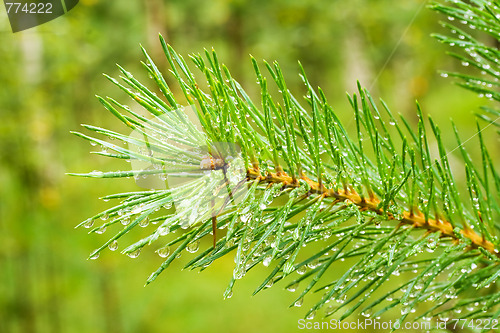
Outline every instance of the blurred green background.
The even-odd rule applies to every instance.
[[[181,270],[187,254],[178,260],[151,285],[143,287],[145,280],[162,261],[153,251],[145,251],[137,260],[106,250],[98,260],[86,260],[89,253],[105,241],[109,235],[87,235],[85,229],[75,230],[73,226],[109,206],[97,197],[117,192],[138,189],[132,180],[99,180],[68,177],[65,172],[123,169],[123,164],[90,154],[92,146],[69,133],[83,122],[122,131],[117,121],[99,104],[94,95],[111,96],[129,102],[101,73],[118,76],[117,62],[142,80],[148,79],[139,63],[143,58],[138,44],[145,47],[163,70],[167,70],[158,39],[159,32],[183,55],[214,47],[235,76],[258,101],[257,88],[249,57],[279,61],[293,91],[302,94],[302,85],[298,76],[297,60],[301,61],[314,84],[322,87],[349,127],[354,126],[344,93],[354,91],[357,79],[377,97],[383,97],[395,113],[400,112],[415,120],[415,99],[419,100],[425,113],[431,113],[444,132],[451,128],[448,120],[451,115],[467,139],[474,131],[473,112],[485,101],[451,84],[450,80],[439,76],[437,69],[456,70],[459,65],[444,54],[447,48],[431,38],[429,33],[441,31],[438,15],[422,7],[423,1],[356,0],[346,1],[279,0],[275,1],[211,0],[169,0],[121,1],[83,0],[66,15],[39,27],[15,34],[11,33],[4,6],[0,9],[0,332],[255,332],[297,332],[297,322],[306,312],[307,301],[302,308],[287,308],[295,296],[278,285],[253,297],[252,292],[268,272],[264,266],[239,281],[232,299],[223,300],[222,295],[232,273],[233,263],[230,257],[213,264],[201,274]],[[492,136],[492,151],[499,149],[498,137]],[[452,148],[454,143],[451,137],[446,139]],[[210,246],[210,240],[200,246]]]

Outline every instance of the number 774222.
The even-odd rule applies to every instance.
[[[48,2],[46,3],[26,3],[21,7],[22,3],[18,2],[6,2],[5,5],[6,5],[7,13],[10,14],[11,10],[15,9],[14,13],[19,13],[19,10],[27,14],[41,14],[52,13],[52,3]]]

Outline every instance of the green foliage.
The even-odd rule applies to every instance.
[[[500,18],[499,9],[500,3],[496,1],[485,1],[480,0],[468,2],[458,1],[453,1],[454,7],[437,4],[430,6],[435,10],[447,16],[449,22],[442,22],[443,26],[451,31],[451,35],[434,34],[438,40],[460,50],[459,54],[453,51],[448,54],[461,61],[462,66],[475,68],[474,74],[442,72],[442,76],[451,76],[460,79],[459,85],[491,100],[500,101],[500,94],[497,90],[500,77],[500,63],[499,59],[500,53],[498,46],[500,42]],[[498,120],[500,115],[499,111],[486,106],[482,108],[486,113],[479,116],[489,123],[500,127]],[[479,69],[480,75],[476,74]]]
[[[291,305],[301,306],[306,296],[318,294],[305,317],[310,318],[321,308],[326,316],[341,312],[341,320],[356,312],[376,317],[395,307],[401,307],[400,324],[411,315],[419,318],[448,317],[450,313],[461,318],[499,318],[500,293],[495,283],[499,275],[500,178],[478,127],[478,144],[482,159],[476,164],[465,149],[456,127],[455,132],[466,176],[465,192],[460,192],[439,127],[417,107],[418,123],[415,130],[408,119],[394,115],[383,101],[377,104],[368,91],[358,85],[358,93],[347,96],[355,116],[356,132],[353,137],[343,125],[321,89],[311,86],[301,64],[300,68],[306,94],[303,99],[296,98],[289,90],[279,64],[264,62],[265,75],[256,59],[252,60],[261,94],[258,103],[252,99],[219,60],[215,51],[190,55],[191,65],[160,38],[172,77],[164,77],[144,49],[144,67],[162,96],[158,96],[121,67],[123,82],[107,77],[144,109],[130,108],[111,98],[98,97],[100,102],[133,133],[125,134],[85,124],[87,130],[109,137],[114,142],[80,133],[76,135],[104,148],[100,155],[132,161],[131,171],[94,172],[74,175],[98,178],[134,177],[152,190],[110,195],[102,199],[121,202],[79,224],[99,233],[111,228],[117,233],[89,256],[94,259],[107,247],[116,251],[121,237],[142,227],[149,233],[123,249],[123,253],[135,258],[145,246],[154,246],[165,261],[146,281],[152,283],[183,251],[198,252],[201,239],[213,233],[214,246],[205,248],[186,264],[186,268],[204,270],[214,261],[226,255],[235,255],[235,269],[224,297],[230,297],[235,283],[260,263],[273,269],[254,293],[287,279],[285,287],[292,291],[304,286]],[[456,73],[466,87],[496,100],[500,95],[493,91],[498,73],[498,49],[484,46],[473,37],[461,32],[458,40],[437,36],[443,41],[457,44],[475,55],[468,62],[496,78],[492,81]],[[476,0],[473,5],[454,0],[456,7],[434,5],[435,9],[457,18],[493,34],[500,25],[495,13],[500,11],[495,3],[487,6]],[[410,278],[402,284],[393,282],[403,272],[411,272]],[[343,272],[334,268],[341,261],[350,262],[350,268]],[[95,225],[100,217],[106,222]],[[486,109],[493,116],[497,111]]]

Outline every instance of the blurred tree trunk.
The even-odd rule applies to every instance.
[[[47,256],[46,266],[46,270],[48,278],[50,279],[48,285],[50,295],[47,303],[49,323],[50,330],[54,333],[58,333],[63,332],[61,328],[61,301],[59,296],[60,294],[60,285],[61,281],[60,276],[61,270],[58,270],[59,265],[55,264],[57,259],[51,250]]]
[[[20,321],[20,326],[23,333],[32,333],[36,332],[36,318],[35,301],[33,295],[33,282],[31,279],[33,275],[33,271],[31,263],[31,254],[29,248],[15,258],[14,259],[15,267],[13,271],[15,276],[15,296],[16,298],[14,302],[16,312],[16,316]]]
[[[122,322],[120,312],[120,307],[121,303],[118,297],[118,293],[116,288],[115,279],[109,277],[112,275],[112,269],[108,270],[104,269],[101,273],[99,277],[100,287],[101,291],[100,294],[102,298],[103,314],[104,319],[105,323],[106,333],[118,333],[123,332],[122,326]]]
[[[344,39],[343,55],[344,61],[344,84],[349,92],[358,90],[356,85],[357,79],[364,86],[370,88],[368,89],[373,90],[375,86],[373,80],[375,79],[373,73],[369,60],[366,58],[369,53],[366,49],[366,43],[361,32],[355,26],[351,26],[346,32]]]
[[[43,44],[38,32],[22,33],[20,41],[20,70],[18,79],[19,87],[24,87],[17,91],[19,104],[19,110],[23,110],[18,114],[20,126],[25,127],[19,129],[19,133],[23,133],[16,138],[15,144],[17,148],[10,164],[12,173],[16,174],[22,185],[21,189],[19,206],[23,212],[21,221],[15,221],[23,225],[25,238],[17,239],[17,251],[11,255],[16,267],[13,271],[15,288],[15,297],[14,304],[18,304],[17,315],[21,322],[20,326],[23,332],[36,332],[38,318],[36,298],[34,294],[34,277],[36,276],[33,262],[38,262],[43,260],[39,253],[34,250],[30,233],[34,228],[32,220],[30,224],[22,223],[28,220],[37,205],[37,194],[39,190],[41,172],[37,163],[38,159],[33,155],[37,153],[37,132],[33,133],[31,126],[37,118],[36,110],[32,110],[30,100],[40,79],[41,71],[43,67]],[[44,280],[45,276],[37,276],[37,280]],[[59,309],[51,309],[56,312]]]
[[[230,44],[233,51],[232,57],[233,61],[232,67],[232,71],[236,77],[242,77],[242,67],[241,69],[242,60],[248,60],[243,58],[245,57],[245,39],[244,32],[245,12],[244,3],[237,2],[231,5],[231,14],[227,22],[226,27],[226,32],[229,45]]]
[[[146,16],[147,24],[146,30],[148,45],[148,52],[152,58],[156,60],[164,58],[163,53],[162,47],[158,41],[158,34],[161,34],[168,42],[168,35],[166,21],[166,9],[164,1],[160,0],[145,0],[144,2],[146,10],[147,18]]]

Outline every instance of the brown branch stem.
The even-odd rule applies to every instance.
[[[302,174],[301,179],[306,182],[310,187],[310,193],[321,195],[335,199],[340,202],[347,200],[358,206],[360,210],[368,210],[374,212],[379,215],[385,215],[383,209],[379,207],[380,200],[374,195],[367,198],[361,197],[355,190],[341,189],[327,189],[324,185],[314,181]],[[422,212],[403,212],[402,218],[398,219],[390,213],[387,213],[388,219],[399,221],[400,224],[412,225],[417,228],[428,230],[430,232],[440,232],[442,237],[449,237],[457,241],[461,239],[454,233],[454,227],[449,221],[426,218]],[[259,170],[253,169],[247,169],[247,180],[257,180],[263,183],[281,183],[285,187],[299,187],[300,183],[282,171],[278,173],[267,173],[264,177]],[[475,249],[481,247],[496,256],[500,258],[500,254],[495,248],[494,244],[485,239],[470,228],[460,230],[461,235],[471,241],[471,248]]]

